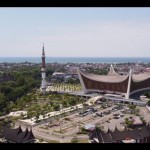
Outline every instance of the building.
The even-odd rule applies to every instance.
[[[65,74],[62,72],[55,72],[52,74],[52,78],[55,79],[59,79],[63,80]]]
[[[42,57],[42,66],[41,70],[42,82],[41,84],[42,94],[45,94],[46,92],[46,69],[45,60],[45,56],[44,45],[43,43]]]
[[[4,138],[5,143],[34,143],[35,141],[35,137],[32,132],[32,129],[30,129],[30,132],[27,127],[25,131],[24,132],[21,128],[21,126],[17,127],[19,128],[14,129],[6,128],[7,127],[3,128],[2,134]]]
[[[98,75],[85,72],[78,69],[78,73],[79,79],[83,89],[84,93],[92,93],[96,92],[101,93],[105,93],[118,94],[127,99],[129,99],[130,96],[139,92],[142,91],[150,90],[150,73],[146,72],[148,73],[133,74],[132,71],[132,69],[130,69],[129,73],[126,75],[121,75],[115,72],[115,71],[112,65],[111,65],[109,73],[106,75]]]
[[[71,67],[68,69],[71,74],[77,74],[77,67]]]
[[[149,124],[147,125],[143,125],[142,127],[138,127],[138,126],[131,130],[130,128],[130,130],[125,127],[123,131],[119,131],[117,128],[117,126],[112,132],[108,127],[108,131],[106,132],[105,132],[99,128],[95,128],[97,127],[88,130],[89,138],[90,143],[149,143],[150,141],[150,128]]]

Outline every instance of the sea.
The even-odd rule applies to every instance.
[[[146,63],[144,64],[150,63],[150,57],[46,57],[46,63],[115,63],[113,64],[118,63],[133,63],[131,62],[140,63]],[[41,63],[41,57],[0,57],[0,63],[5,63],[3,62],[12,63],[22,63],[26,62],[37,63]]]

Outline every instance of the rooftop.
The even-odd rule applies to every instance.
[[[129,76],[129,74],[125,75],[120,75],[117,73],[115,71],[111,65],[109,73],[106,75],[98,75],[90,73],[85,72],[80,70],[79,71],[82,75],[89,79],[96,81],[111,83],[115,83],[125,81]],[[137,82],[145,80],[149,78],[150,78],[150,72],[146,72],[144,73],[136,74],[132,74],[132,80],[135,82]]]

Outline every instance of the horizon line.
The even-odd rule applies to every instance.
[[[58,58],[56,57],[61,58],[150,58],[150,56],[45,56],[47,57]],[[41,56],[0,56],[0,58],[20,58],[18,57],[23,58],[41,58]]]

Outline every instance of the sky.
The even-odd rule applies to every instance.
[[[43,42],[45,46],[45,52],[47,57],[150,57],[150,8],[143,8],[141,7],[135,8],[119,7],[121,8],[113,7],[108,8],[106,7],[98,7],[94,8],[90,7],[69,7],[71,8],[63,7],[36,7],[31,8],[25,7],[11,7],[13,8],[5,7],[6,8],[0,7],[0,57],[41,57]]]

